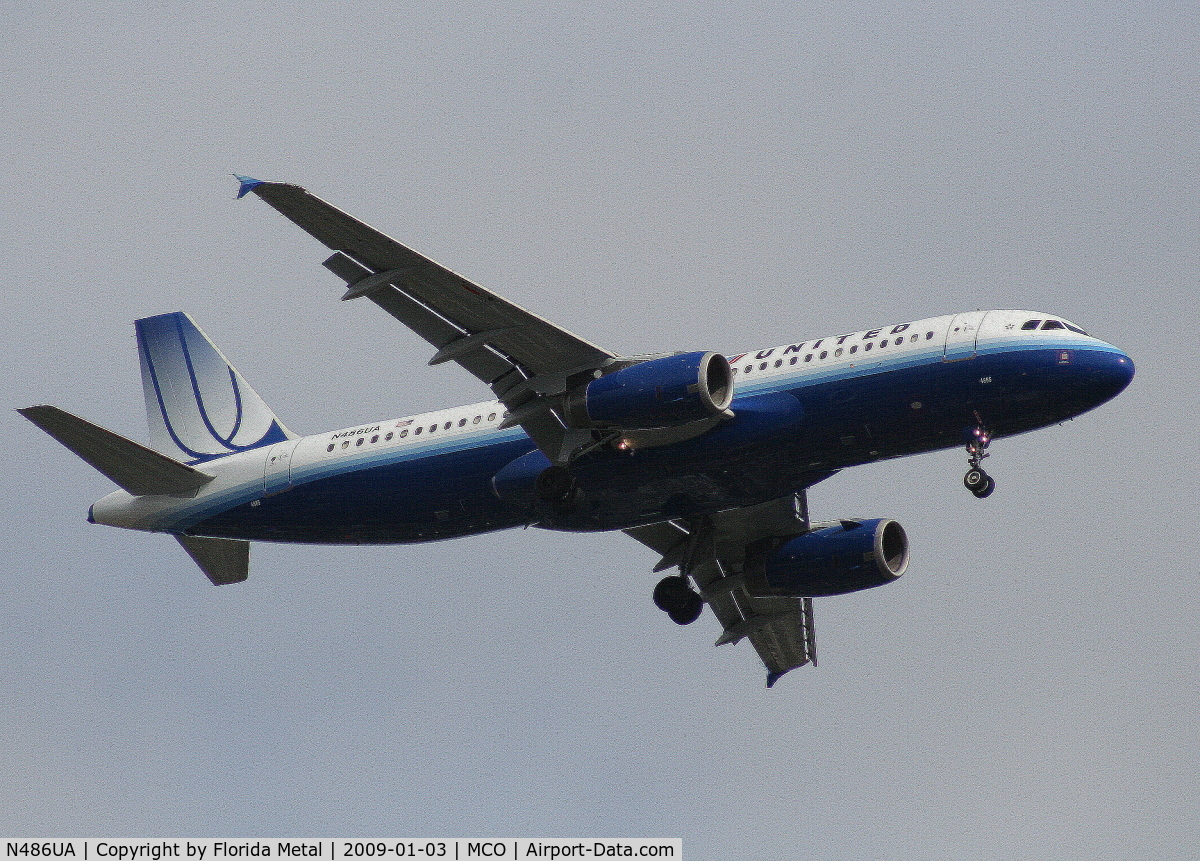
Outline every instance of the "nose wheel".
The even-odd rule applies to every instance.
[[[978,498],[985,498],[991,495],[995,488],[995,480],[984,471],[978,468],[971,468],[967,472],[964,478],[964,485]]]
[[[987,450],[991,440],[990,433],[979,424],[973,429],[971,441],[966,446],[969,467],[964,477],[964,486],[978,498],[985,498],[991,495],[995,488],[995,480],[981,468],[981,462],[991,454]]]

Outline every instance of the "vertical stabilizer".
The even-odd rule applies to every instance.
[[[294,437],[238,372],[186,314],[175,312],[139,320],[135,322],[151,440],[156,451],[193,464],[282,441]]]

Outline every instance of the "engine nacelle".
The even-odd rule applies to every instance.
[[[720,415],[728,409],[734,394],[733,374],[728,361],[723,355],[713,352],[692,352],[648,360],[616,371],[594,380],[572,394],[568,401],[568,415],[572,424],[579,426],[611,426],[626,429],[671,427]]]
[[[909,547],[906,533],[897,521],[884,519],[845,521],[820,528],[792,539],[766,553],[764,557],[747,566],[747,584],[752,593],[803,596],[825,596],[849,593],[890,583],[903,575],[909,561]]]

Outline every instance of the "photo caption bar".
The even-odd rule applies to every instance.
[[[648,858],[682,860],[682,838],[507,838],[485,839],[451,838],[281,838],[193,839],[175,838],[148,840],[92,838],[60,839],[3,839],[4,853],[0,860],[30,861],[34,859],[68,859],[72,861],[167,861],[171,859],[190,859],[194,861],[224,861],[269,858],[309,858],[324,861],[364,861],[368,859],[445,859],[449,861],[464,859],[546,859]]]

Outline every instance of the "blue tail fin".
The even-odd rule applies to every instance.
[[[294,438],[246,381],[187,315],[180,311],[135,321],[152,446],[159,452],[192,464]]]

